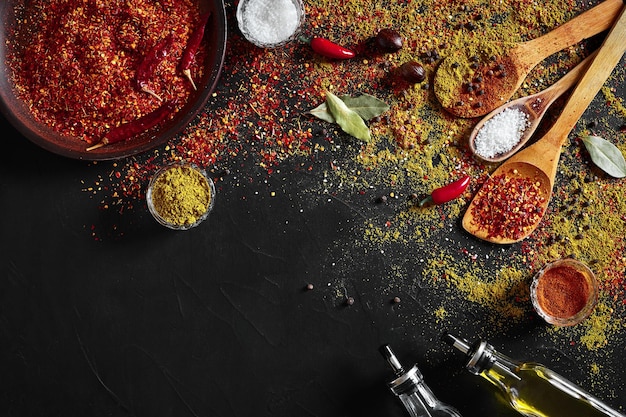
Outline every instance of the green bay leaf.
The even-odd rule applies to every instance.
[[[338,96],[346,105],[349,108],[357,113],[362,118],[367,121],[379,116],[385,112],[390,108],[388,104],[381,100],[369,94],[363,94],[355,97],[353,97],[346,95]],[[320,119],[331,123],[335,123],[335,119],[328,109],[328,105],[324,102],[317,107],[309,111],[310,114]]]
[[[315,108],[309,111],[308,113],[324,121],[331,123],[335,123],[335,119],[333,115],[329,112],[328,107],[325,102]]]
[[[388,104],[381,100],[369,94],[364,94],[355,97],[345,96],[340,96],[341,100],[345,103],[347,107],[359,114],[364,120],[371,120],[371,119],[379,116],[390,108]]]
[[[343,131],[358,139],[369,141],[371,138],[369,129],[359,114],[351,109],[337,96],[330,92],[326,92],[326,104],[330,113],[334,118],[336,123],[341,127]]]
[[[622,153],[614,144],[600,137],[596,136],[587,135],[580,137],[589,153],[592,160],[597,166],[611,176],[618,178],[622,178],[626,177],[626,162]]]

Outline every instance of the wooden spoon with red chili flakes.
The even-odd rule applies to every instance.
[[[463,226],[468,232],[481,239],[500,244],[508,244],[522,240],[533,232],[542,219],[550,200],[562,146],[575,125],[620,60],[626,50],[626,7],[624,5],[621,15],[572,93],[557,120],[546,134],[534,144],[518,153],[499,166],[478,192],[468,207],[462,222]]]
[[[606,0],[539,38],[521,43],[504,44],[496,42],[484,42],[476,48],[467,48],[454,52],[443,60],[437,70],[434,80],[434,92],[442,107],[457,117],[469,118],[483,116],[505,103],[517,90],[531,70],[545,58],[565,48],[610,28],[623,5],[622,0]]]

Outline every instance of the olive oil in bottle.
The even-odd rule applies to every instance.
[[[540,364],[529,362],[523,363],[512,359],[498,352],[491,345],[481,340],[472,345],[465,340],[446,333],[443,340],[467,355],[469,359],[466,367],[471,373],[482,376],[497,387],[515,410],[527,416],[534,417],[571,417],[575,416],[586,417],[626,417],[625,415],[611,408],[606,404],[563,377]]]

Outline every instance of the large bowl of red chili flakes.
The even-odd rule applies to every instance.
[[[165,143],[180,133],[206,105],[218,82],[224,59],[227,36],[227,22],[223,0],[135,0],[131,2],[68,0],[1,0],[0,5],[0,108],[7,119],[28,139],[49,151],[72,158],[90,160],[118,159],[143,152]],[[119,141],[96,147],[112,130],[144,122],[166,104],[168,111],[158,124],[145,130],[130,127],[126,132],[141,131]],[[202,40],[189,67],[192,81],[183,74],[181,60],[208,12],[209,17],[203,32]],[[152,53],[152,62],[146,61]]]

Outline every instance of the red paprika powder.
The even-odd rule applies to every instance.
[[[548,265],[537,274],[531,288],[533,304],[540,316],[550,323],[560,325],[575,325],[589,315],[594,306],[597,295],[597,287],[593,273],[583,264],[571,259],[564,259]]]

